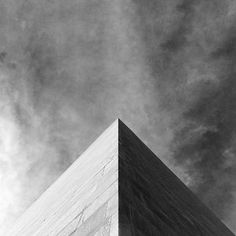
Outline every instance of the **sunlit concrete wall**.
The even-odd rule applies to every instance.
[[[118,124],[116,120],[113,125],[104,132],[51,187],[34,203],[18,221],[9,234],[12,236],[55,236],[73,236],[77,235],[82,236],[97,235],[110,236],[114,236],[118,235]]]

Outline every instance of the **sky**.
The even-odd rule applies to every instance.
[[[62,0],[0,0],[0,193],[0,236],[4,233],[15,221],[69,166],[89,145],[106,128],[118,117],[131,128],[186,185],[233,231],[236,232],[236,92],[236,0]]]

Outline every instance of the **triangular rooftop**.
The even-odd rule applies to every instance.
[[[116,120],[63,174],[25,213],[19,220],[8,235],[13,236],[116,236],[154,236],[158,235],[181,236],[194,236],[198,235],[211,236],[233,236],[226,226],[206,207],[192,193],[142,142],[136,135],[119,120]]]

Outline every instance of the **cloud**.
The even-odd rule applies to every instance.
[[[51,1],[26,1],[0,1],[0,38],[1,104],[0,151],[1,155],[0,160],[1,191],[6,198],[11,199],[7,207],[0,204],[2,222],[13,222],[81,153],[113,120],[119,117],[139,135],[163,161],[195,191],[218,215],[232,226],[235,206],[235,153],[234,144],[235,140],[234,115],[235,101],[234,63],[235,59],[234,36],[234,3],[229,1],[160,0],[106,1],[65,0]],[[221,209],[216,205],[220,202],[225,202]]]
[[[146,62],[149,67],[152,76],[155,80],[156,98],[159,102],[159,112],[165,112],[170,118],[167,126],[171,129],[172,138],[168,147],[174,162],[184,170],[185,175],[178,174],[207,205],[222,219],[227,218],[235,204],[235,181],[236,165],[234,145],[235,141],[235,91],[236,87],[235,80],[235,48],[234,41],[235,35],[234,24],[235,13],[229,14],[229,9],[233,7],[233,3],[216,1],[167,1],[151,1],[146,7],[142,8],[144,3],[136,0],[143,27],[140,25],[146,52]]]

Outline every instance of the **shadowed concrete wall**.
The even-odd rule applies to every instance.
[[[121,122],[119,122],[119,227],[120,235],[125,236],[155,236],[159,235],[164,236],[195,236],[199,235],[208,236],[234,236],[210,210],[203,205],[193,194],[145,145]]]

